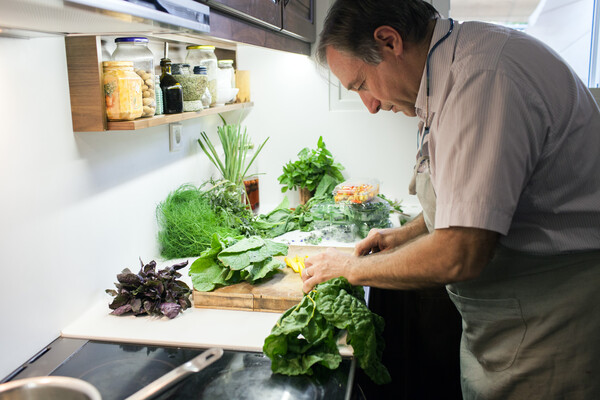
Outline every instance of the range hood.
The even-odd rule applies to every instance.
[[[209,24],[210,12],[209,7],[192,0],[27,0],[1,0],[0,5],[0,36],[17,37],[35,37],[51,35],[93,34],[97,35],[132,32],[154,34],[182,33],[205,34],[210,32]]]

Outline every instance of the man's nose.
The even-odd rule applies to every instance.
[[[380,110],[381,106],[381,102],[369,94],[365,92],[359,92],[359,95],[362,101],[365,105],[369,111],[369,112],[374,114],[378,112]]]

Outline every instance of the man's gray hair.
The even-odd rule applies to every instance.
[[[426,38],[428,24],[431,20],[439,17],[437,10],[430,4],[421,0],[386,0],[382,1],[372,0],[337,0],[329,10],[319,40],[316,56],[318,61],[323,65],[327,65],[326,54],[327,47],[331,46],[337,50],[358,58],[369,64],[379,64],[382,60],[381,53],[374,39],[374,32],[376,28],[385,25],[392,27],[399,33],[404,41],[411,43],[419,43]]]

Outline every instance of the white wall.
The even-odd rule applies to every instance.
[[[204,129],[215,138],[218,115],[184,122],[184,149],[170,154],[168,146],[168,127],[158,127],[134,132],[108,133],[72,133],[64,38],[49,38],[25,40],[0,38],[0,85],[2,92],[0,99],[0,211],[1,303],[3,311],[0,320],[0,378],[6,375],[59,335],[62,327],[82,313],[91,302],[100,298],[110,300],[103,290],[112,287],[116,274],[126,267],[139,268],[139,256],[146,262],[158,258],[155,206],[172,190],[186,182],[198,184],[207,178],[211,169],[204,157],[200,157],[195,140]]]
[[[215,138],[218,115],[184,122],[184,150],[172,154],[168,149],[168,127],[164,126],[131,132],[109,133],[72,133],[64,42],[63,38],[17,39],[0,38],[0,189],[0,233],[1,281],[0,377],[4,377],[60,334],[60,330],[98,299],[110,300],[103,290],[112,287],[116,274],[126,267],[137,269],[140,256],[145,262],[156,259],[161,267],[168,263],[159,259],[156,237],[155,207],[170,191],[187,182],[198,184],[214,171],[195,143],[202,129]],[[366,112],[328,112],[328,82],[308,57],[246,46],[239,48],[238,67],[251,71],[252,99],[256,105],[244,121],[256,142],[267,136],[271,138],[259,161],[260,169],[266,173],[261,179],[261,202],[274,205],[282,198],[277,178],[283,165],[305,146],[315,147],[319,135],[323,135],[334,156],[347,167],[346,176],[380,177],[383,192],[397,199],[407,199],[407,186],[414,155],[416,122],[400,115],[371,115]],[[236,121],[240,114],[232,113],[227,120]]]

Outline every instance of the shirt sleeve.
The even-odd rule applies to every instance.
[[[540,156],[548,129],[543,123],[543,103],[534,92],[521,82],[516,82],[505,74],[497,71],[485,70],[458,76],[441,110],[432,122],[432,126],[436,128],[430,143],[433,182],[437,197],[435,229],[455,226],[482,228],[506,235],[521,194]]]

